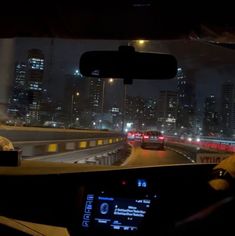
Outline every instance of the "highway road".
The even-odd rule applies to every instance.
[[[147,166],[160,165],[177,164],[188,163],[192,163],[192,161],[185,156],[174,151],[167,149],[167,147],[163,150],[151,149],[153,150],[146,149],[142,149],[139,142],[131,142],[129,143],[133,146],[132,152],[128,159],[121,165],[126,166]]]
[[[189,146],[180,144],[170,143],[166,143],[164,150],[152,149],[146,149],[141,148],[140,142],[133,141],[128,143],[131,145],[131,154],[127,153],[128,157],[125,157],[125,152],[121,153],[118,157],[114,154],[110,156],[109,154],[107,158],[114,158],[112,162],[102,161],[108,155],[106,154],[116,152],[113,150],[121,150],[123,146],[123,143],[116,143],[109,145],[99,146],[88,149],[57,153],[48,155],[25,158],[27,160],[41,161],[45,162],[68,163],[83,163],[98,164],[98,162],[103,165],[111,165],[114,163],[127,167],[138,167],[149,166],[178,164],[182,164],[193,163],[197,162],[197,154],[211,156],[209,155],[213,154],[218,157],[218,154],[223,157],[226,153],[221,153],[211,150],[201,149],[193,146]],[[120,158],[118,162],[116,161]],[[123,156],[119,156],[123,154]],[[100,160],[97,162],[95,161]]]

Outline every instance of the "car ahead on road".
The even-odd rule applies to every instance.
[[[157,131],[145,131],[142,136],[142,140],[141,147],[144,148],[157,148],[163,150],[164,148],[164,141],[165,141],[164,137],[161,132]]]

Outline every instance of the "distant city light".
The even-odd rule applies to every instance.
[[[192,140],[192,138],[190,137],[188,137],[188,141],[191,142]]]
[[[133,124],[134,123],[130,122],[126,124],[126,126],[127,128],[131,128]]]
[[[196,141],[199,142],[201,141],[200,138],[196,138]]]
[[[80,69],[75,69],[74,74],[75,75],[80,76],[81,74],[79,70]]]
[[[113,77],[112,79],[111,77],[108,81],[109,83],[113,83],[114,81]]]
[[[110,110],[113,112],[119,112],[119,108],[114,107]]]

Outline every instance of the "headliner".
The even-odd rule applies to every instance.
[[[115,39],[135,39],[139,38],[148,39],[172,39],[187,38],[192,31],[200,35],[202,25],[213,27],[217,30],[230,31],[235,29],[235,18],[232,10],[234,9],[229,7],[223,10],[220,5],[218,10],[214,3],[210,10],[205,9],[201,6],[197,7],[192,5],[183,7],[167,6],[163,6],[151,1],[137,0],[121,2],[109,1],[110,3],[99,1],[83,1],[87,3],[75,3],[67,0],[66,3],[51,1],[51,5],[42,1],[26,3],[14,3],[14,6],[1,6],[0,25],[0,38],[11,37],[53,37],[66,38]]]

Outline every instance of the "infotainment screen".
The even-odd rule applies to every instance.
[[[151,200],[149,199],[137,199],[125,198],[106,196],[96,196],[92,194],[87,194],[86,198],[83,216],[82,225],[84,228],[88,228],[105,229],[119,230],[132,231],[136,231],[143,220],[150,206]]]

